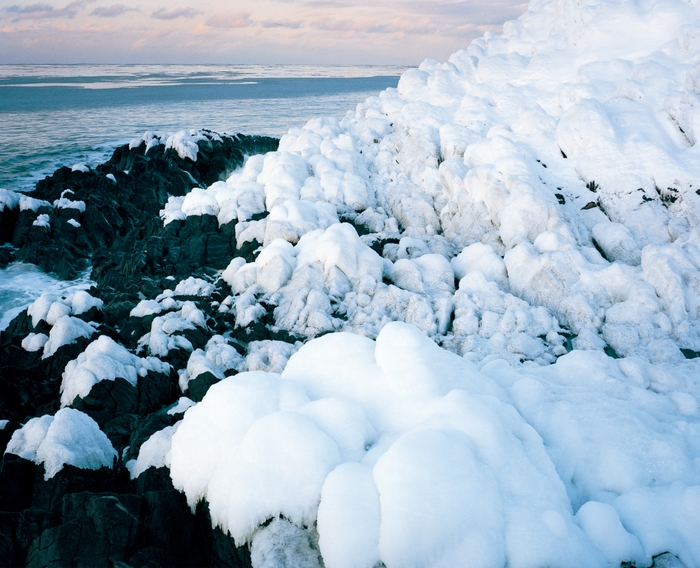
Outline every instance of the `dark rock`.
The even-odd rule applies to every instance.
[[[0,511],[19,512],[31,506],[37,467],[33,462],[24,459],[14,454],[4,453],[2,461],[2,466],[0,470]]]
[[[13,237],[14,229],[17,223],[17,219],[19,214],[19,206],[12,209],[5,207],[0,212],[0,244],[11,242]]]
[[[10,421],[0,432],[0,455],[4,454],[6,447],[14,432],[15,431],[20,428],[20,424],[14,421]]]
[[[136,428],[139,418],[136,414],[123,414],[109,421],[101,427],[102,430],[109,439],[115,449],[121,455],[122,450],[129,445],[130,438],[132,431]]]
[[[261,244],[253,241],[236,250],[235,220],[219,228],[217,217],[202,215],[164,225],[158,214],[170,195],[177,196],[227,177],[247,156],[277,149],[277,139],[258,137],[209,135],[199,143],[198,159],[194,162],[161,145],[145,151],[146,146],[117,148],[108,162],[86,173],[63,168],[38,183],[32,197],[53,203],[62,197],[85,203],[86,209],[41,207],[38,211],[3,210],[0,214],[0,243],[10,243],[14,248],[0,247],[0,267],[13,259],[31,262],[63,279],[75,278],[90,262],[97,286],[89,292],[105,301],[102,311],[94,309],[77,317],[100,324],[100,331],[135,352],[138,340],[150,330],[154,316],[131,318],[129,314],[141,298],[155,298],[164,289],[172,289],[182,279],[192,275],[214,282],[235,255],[254,261]],[[178,348],[163,358],[174,367],[170,373],[148,373],[133,386],[123,378],[96,383],[86,397],[73,400],[73,406],[95,418],[121,457],[112,467],[93,471],[67,466],[47,480],[43,466],[6,453],[0,469],[0,565],[58,566],[250,566],[250,554],[219,529],[213,529],[207,507],[200,506],[193,515],[184,496],[173,488],[167,468],[150,468],[133,481],[123,464],[137,457],[142,444],[154,433],[174,424],[182,415],[171,416],[165,411],[180,396],[176,370],[185,367],[191,351]],[[35,327],[24,311],[0,335],[0,418],[12,420],[0,434],[2,449],[21,422],[35,416],[54,413],[59,409],[61,377],[67,363],[78,356],[96,336],[59,348],[54,355],[43,360],[41,351],[29,354],[20,344],[29,333],[50,333],[50,326],[42,321]],[[195,348],[203,347],[214,331],[235,325],[231,315],[220,315],[215,308],[229,293],[221,284],[210,298],[184,297],[177,299],[193,301],[205,314],[209,328],[182,332]],[[260,325],[247,334],[262,338],[292,337],[272,330],[272,305]],[[217,378],[200,376],[190,385],[193,397],[200,398]],[[39,214],[49,215],[49,228],[33,224]],[[252,216],[254,220],[265,218],[267,211]]]
[[[103,380],[94,385],[87,396],[83,398],[79,396],[74,399],[71,404],[72,407],[85,413],[95,420],[100,426],[120,415],[138,413],[138,390],[124,378],[118,377],[114,380]]]
[[[45,530],[60,525],[60,515],[55,512],[50,512],[38,509],[28,509],[21,512],[19,516],[16,534],[16,546],[18,551],[22,556],[22,551],[27,551],[33,541],[41,535]],[[20,563],[24,564],[26,559],[22,558]]]
[[[6,268],[8,264],[9,264],[15,260],[15,253],[14,249],[7,247],[0,247],[0,268]],[[3,223],[0,219],[0,225]]]
[[[23,312],[16,317],[5,332],[0,333],[0,412],[5,419],[20,420],[38,415],[41,409],[54,409],[60,399],[59,392],[62,374],[68,362],[76,358],[86,348],[90,341],[86,338],[78,338],[75,343],[60,347],[53,356],[43,359],[41,351],[31,353],[21,348],[21,340],[32,331],[30,318]]]
[[[139,450],[142,444],[149,439],[152,434],[165,428],[173,425],[177,422],[177,418],[164,412],[149,414],[149,415],[137,421],[130,435],[129,444],[129,448],[124,458],[125,462],[138,457]]]
[[[97,470],[81,469],[70,465],[66,465],[52,477],[44,480],[44,469],[42,465],[36,467],[31,504],[32,508],[58,513],[62,510],[64,495],[85,491],[97,493],[114,491],[124,484],[117,476],[115,470],[104,467]]]
[[[45,530],[31,545],[28,552],[27,567],[73,566],[80,567],[112,567],[115,561],[123,561],[128,559],[135,542],[138,529],[142,503],[139,497],[130,495],[96,494],[85,492],[65,496],[63,502],[63,523],[59,526]]]
[[[179,390],[176,373],[174,371],[170,374],[150,372],[144,377],[140,377],[138,383],[138,411],[142,415],[152,412],[165,405],[175,401],[179,395]]]
[[[210,387],[221,381],[210,372],[204,372],[189,381],[187,396],[195,402],[200,402]]]
[[[19,557],[20,552],[18,549],[16,541],[16,532],[19,521],[20,513],[0,511],[0,567],[12,567],[25,565]]]

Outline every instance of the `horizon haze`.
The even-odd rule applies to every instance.
[[[503,22],[516,18],[526,10],[527,3],[520,0],[391,0],[380,5],[366,0],[261,0],[253,7],[247,2],[218,0],[197,2],[152,0],[119,2],[94,0],[58,1],[0,0],[0,64],[142,63],[295,64],[337,64],[416,65],[426,58],[443,60],[487,31],[500,32]]]

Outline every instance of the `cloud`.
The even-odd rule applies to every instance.
[[[476,0],[459,0],[455,2],[437,2],[433,0],[401,0],[400,7],[405,11],[444,18],[453,18],[476,24],[482,24],[498,25],[509,19],[515,18],[525,11],[527,7],[527,2],[516,3],[509,1],[498,0],[492,1]]]
[[[173,20],[181,17],[188,18],[192,18],[203,13],[201,11],[193,8],[181,8],[168,11],[164,8],[159,8],[152,13],[151,17],[160,20]]]
[[[14,21],[23,20],[35,20],[61,18],[74,18],[80,10],[84,8],[91,0],[73,1],[62,9],[56,9],[52,6],[48,4],[38,3],[25,6],[13,5],[4,9],[4,12],[14,15]]]
[[[341,32],[348,32],[370,34],[434,34],[440,31],[438,27],[427,18],[417,19],[413,18],[409,19],[399,17],[388,20],[381,18],[368,18],[338,19],[327,16],[320,16],[311,22],[311,27],[320,31]]]
[[[110,18],[116,17],[124,13],[131,11],[135,11],[137,9],[126,6],[122,4],[114,4],[114,5],[103,7],[98,7],[94,9],[91,13],[91,15]]]
[[[218,28],[231,29],[248,27],[254,23],[250,20],[250,13],[243,13],[225,12],[216,15],[206,21],[206,25],[213,28]]]
[[[297,20],[275,19],[269,19],[259,23],[264,28],[271,28],[280,27],[292,29],[298,29],[303,26],[303,22]]]

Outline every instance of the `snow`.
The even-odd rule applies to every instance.
[[[188,131],[182,130],[167,137],[165,144],[166,150],[171,148],[176,150],[180,158],[184,159],[187,158],[194,162],[197,158],[198,150],[197,142],[201,140],[207,140],[206,136],[199,130],[190,130]]]
[[[56,320],[50,332],[48,341],[45,343],[43,351],[43,358],[51,357],[62,346],[74,343],[80,338],[90,338],[95,332],[98,325],[93,322],[87,323],[80,319],[67,315],[63,315]]]
[[[598,0],[582,5],[534,2],[524,17],[506,24],[502,36],[487,35],[442,63],[430,60],[404,74],[397,86],[365,101],[342,120],[316,119],[282,137],[278,151],[253,158],[226,180],[170,200],[163,211],[164,222],[201,214],[217,215],[220,225],[236,220],[237,246],[255,239],[264,247],[256,261],[242,267],[237,260],[222,275],[233,291],[232,305],[243,326],[259,317],[261,301],[275,306],[275,325],[303,337],[343,330],[376,337],[383,325],[396,319],[413,323],[456,353],[481,361],[503,356],[510,362],[549,364],[561,355],[570,335],[575,347],[643,357],[656,362],[682,360],[680,349],[700,350],[698,290],[700,279],[696,134],[697,43],[693,31],[698,19],[697,8],[681,0],[624,3]],[[441,256],[450,263],[459,286],[455,291],[445,264],[422,268],[414,263],[429,255]],[[379,256],[368,246],[380,239],[394,239]],[[347,219],[373,234],[358,238]],[[253,222],[251,215],[266,211],[268,217]],[[438,280],[429,284],[425,277],[439,274]]]
[[[66,189],[61,193],[61,197],[53,202],[53,206],[57,208],[70,209],[76,209],[81,213],[85,213],[86,205],[84,201],[74,201],[65,196],[68,194],[74,193],[71,189]]]
[[[140,358],[132,354],[109,337],[103,335],[94,341],[74,360],[68,362],[62,375],[61,392],[61,403],[62,407],[71,405],[76,397],[85,398],[96,383],[105,380],[113,381],[118,377],[125,379],[132,385],[136,387],[139,377],[145,377],[149,371],[160,373],[169,373],[171,366],[154,357]]]
[[[39,334],[31,333],[22,341],[22,347],[29,351],[36,351],[43,346],[43,358],[52,356],[61,346],[73,343],[79,338],[89,338],[94,334],[98,326],[95,322],[87,322],[73,316],[82,315],[94,308],[101,310],[103,303],[101,299],[93,297],[86,290],[79,290],[75,292],[63,295],[49,291],[41,294],[27,309],[27,314],[32,318],[32,326],[36,327],[42,320],[52,326],[47,340],[44,340],[45,334]]]
[[[43,228],[50,228],[50,218],[48,214],[39,214],[32,224],[34,226],[40,227]]]
[[[146,349],[151,356],[158,357],[166,357],[169,351],[173,349],[184,349],[188,351],[193,351],[193,346],[187,338],[177,333],[198,327],[207,329],[206,320],[204,314],[192,301],[178,302],[169,297],[165,296],[157,299],[161,306],[166,305],[168,310],[176,307],[177,311],[170,311],[162,316],[158,316],[153,319],[150,331],[139,339],[138,344],[141,349]],[[152,307],[150,303],[147,308],[139,304],[131,313],[143,313]]]
[[[41,333],[37,334],[35,333],[31,333],[23,339],[21,344],[23,349],[29,352],[35,352],[43,349],[45,345],[49,338],[46,334]]]
[[[150,467],[157,468],[170,466],[170,456],[171,440],[173,435],[177,430],[181,422],[178,422],[174,425],[163,429],[152,434],[140,447],[138,458],[127,462],[126,466],[129,471],[131,479],[136,479],[139,475]]]
[[[293,566],[297,568],[322,568],[316,544],[308,532],[283,519],[274,519],[270,524],[257,532],[251,543],[251,561],[256,568],[275,568],[281,566]]]
[[[80,275],[78,279],[66,282],[54,279],[44,273],[34,265],[14,262],[5,269],[0,269],[0,294],[2,298],[2,317],[0,317],[0,329],[4,329],[17,314],[26,309],[43,293],[54,294],[54,300],[62,297],[66,297],[75,292],[89,287],[93,284],[89,279],[89,271]],[[47,317],[44,313],[36,322]]]
[[[92,418],[76,409],[63,408],[53,416],[47,415],[29,420],[23,427],[14,432],[5,451],[44,466],[45,470],[45,479],[50,479],[66,465],[70,465],[83,469],[98,469],[112,466],[117,454],[109,440]]]
[[[242,328],[271,316],[272,331],[285,331],[306,342],[252,341],[242,357],[222,335],[198,350],[180,333],[197,328],[212,333],[198,305],[179,296],[211,296],[213,284],[192,278],[134,308],[132,317],[156,316],[138,348],[153,356],[166,357],[173,348],[190,352],[186,368],[178,369],[181,389],[204,371],[219,379],[196,406],[181,400],[176,407],[186,411],[178,429],[158,432],[129,467],[133,476],[152,466],[170,466],[172,481],[192,505],[207,500],[214,524],[249,544],[255,567],[282,565],[345,567],[403,566],[616,567],[622,563],[700,566],[700,444],[700,201],[698,140],[700,136],[700,5],[686,0],[532,0],[527,13],[441,62],[430,60],[404,74],[396,87],[370,98],[342,119],[315,119],[283,136],[278,151],[250,158],[226,180],[168,200],[160,214],[164,224],[193,215],[212,215],[221,226],[235,222],[236,246],[259,242],[256,260],[233,259],[220,276],[228,296],[217,306]],[[33,320],[54,323],[43,350],[53,346],[53,330],[71,320],[74,303],[46,296],[29,308]],[[185,131],[175,134],[147,134],[131,144],[163,145],[195,161],[200,133]],[[44,338],[34,334],[22,346],[38,350]],[[49,422],[36,422],[40,442]]]
[[[229,531],[238,542],[273,538],[257,527],[268,518],[284,518],[306,534],[280,537],[291,549],[318,533],[318,546],[326,567],[392,565],[455,566],[469,561],[481,566],[521,566],[566,565],[619,566],[622,561],[650,566],[652,557],[670,550],[687,566],[698,565],[696,502],[700,485],[697,409],[687,397],[678,397],[682,383],[697,391],[697,365],[693,362],[654,364],[640,358],[614,359],[594,351],[574,351],[559,358],[555,365],[523,368],[498,359],[478,370],[472,363],[440,347],[415,326],[397,322],[386,325],[375,340],[348,333],[334,333],[309,341],[292,356],[282,373],[244,372],[215,384],[199,404],[188,410],[171,443],[171,475],[176,487],[185,492],[191,506],[203,498],[209,502],[214,522]]]
[[[193,277],[190,277],[178,283],[174,291],[174,295],[179,296],[210,296],[213,292],[215,288],[214,285],[201,279]]]
[[[206,343],[205,350],[199,349],[195,350],[189,357],[186,369],[181,372],[179,379],[179,386],[184,393],[187,389],[189,381],[194,379],[202,373],[208,372],[218,379],[224,379],[226,371],[231,373],[245,370],[245,360],[223,336],[215,335]]]
[[[196,405],[196,403],[190,399],[184,396],[179,398],[176,404],[170,409],[166,412],[170,415],[174,415],[183,413],[191,407]]]

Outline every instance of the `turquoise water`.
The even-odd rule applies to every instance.
[[[395,87],[404,68],[365,66],[317,66],[113,65],[1,65],[0,73],[0,188],[29,191],[37,181],[61,165],[70,166],[78,162],[93,165],[105,160],[117,145],[124,144],[147,131],[170,132],[186,128],[205,128],[219,132],[281,136],[291,127],[302,125],[311,118],[322,116],[342,117],[362,101],[388,87]]]

